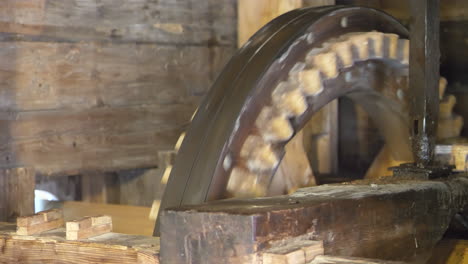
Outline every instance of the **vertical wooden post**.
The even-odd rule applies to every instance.
[[[22,216],[34,214],[34,201],[35,179],[35,173],[32,168],[19,167],[15,168],[0,168],[0,221],[6,221],[11,222],[16,221],[17,216]]]

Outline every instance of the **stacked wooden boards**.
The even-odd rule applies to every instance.
[[[61,175],[79,173],[84,170],[114,170],[158,166],[157,151],[171,148],[189,120],[201,96],[205,93],[224,64],[234,51],[236,43],[236,6],[234,0],[187,1],[113,0],[98,1],[94,0],[7,0],[2,2],[0,16],[0,165],[9,166],[24,164],[33,166],[38,173],[45,175]]]

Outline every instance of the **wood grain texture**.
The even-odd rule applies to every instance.
[[[30,165],[36,167],[38,173],[45,175],[61,175],[78,174],[88,171],[115,171],[125,169],[158,167],[157,151],[171,149],[177,137],[189,121],[192,113],[201,98],[207,91],[223,66],[235,51],[236,41],[236,6],[234,0],[209,1],[179,0],[152,1],[148,0],[62,0],[4,0],[0,12],[0,118],[0,166]]]
[[[11,111],[54,110],[63,109],[86,109],[95,107],[110,106],[118,107],[141,104],[195,104],[208,89],[221,68],[233,51],[232,47],[185,46],[160,46],[156,44],[111,44],[75,43],[0,42],[0,56],[4,59],[0,60],[0,109]]]
[[[17,167],[13,168],[0,168],[0,221],[4,222],[8,221],[15,222],[17,217],[30,215],[34,214],[34,200],[35,178],[35,172],[32,168]]]
[[[406,181],[396,178],[378,184],[370,182],[338,185],[319,186],[302,189],[291,195],[276,197],[239,200],[234,199],[166,210],[161,217],[161,251],[163,259],[177,263],[182,261],[181,255],[205,263],[215,263],[213,259],[226,263],[236,263],[241,258],[247,258],[261,250],[267,249],[277,240],[305,235],[312,240],[323,240],[325,254],[402,261],[419,261],[425,263],[433,247],[445,232],[454,214],[468,205],[468,180],[464,177],[454,177],[448,180],[436,181]]]
[[[95,263],[124,263],[155,264],[159,263],[159,238],[111,233],[80,241],[65,241],[65,229],[58,229],[44,233],[39,236],[18,236],[14,235],[15,225],[4,223],[0,223],[0,245],[2,248],[2,254],[0,254],[0,263],[18,263],[29,264],[52,263],[88,264]]]
[[[158,165],[158,149],[170,149],[176,141],[178,135],[184,128],[190,118],[192,107],[188,105],[181,105],[175,104],[162,107],[158,105],[135,106],[115,108],[105,107],[87,110],[61,111],[46,111],[17,113],[0,120],[1,127],[4,131],[0,138],[3,146],[0,150],[0,164],[12,166],[16,164],[34,164],[37,172],[45,175],[78,174],[83,171],[91,170],[113,170],[144,167],[153,167]]]
[[[53,209],[51,210],[43,211],[31,216],[17,217],[17,235],[31,235],[40,233],[54,229],[58,228],[63,227],[64,223],[63,215],[63,211],[59,209]]]
[[[66,240],[81,240],[86,239],[108,233],[112,232],[112,218],[109,216],[104,215],[100,216],[85,217],[81,219],[70,221],[66,223]]]
[[[149,42],[168,45],[179,44],[204,45],[232,45],[236,39],[235,27],[229,26],[236,18],[235,1],[231,0],[204,1],[190,0],[181,1],[173,0],[156,1],[142,0],[106,0],[102,1],[94,0],[3,0],[0,14],[0,39],[15,40],[26,40],[56,42],[102,41],[121,42]]]

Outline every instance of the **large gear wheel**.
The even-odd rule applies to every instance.
[[[259,31],[238,51],[225,68],[198,109],[188,130],[171,172],[161,204],[161,209],[225,198],[231,196],[262,196],[267,194],[273,178],[285,152],[285,146],[316,112],[332,100],[345,96],[360,104],[373,119],[389,146],[395,146],[395,154],[404,159],[412,155],[409,146],[409,123],[407,119],[409,43],[407,30],[393,18],[379,11],[367,8],[334,6],[328,7],[298,9],[278,17]],[[402,128],[390,130],[388,124]]]

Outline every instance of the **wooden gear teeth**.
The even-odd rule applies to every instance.
[[[409,60],[409,40],[401,39],[395,34],[386,34],[378,32],[360,32],[348,34],[324,44],[319,48],[314,48],[307,53],[305,63],[299,62],[294,65],[288,75],[288,80],[279,83],[272,93],[273,107],[267,106],[261,110],[255,122],[259,135],[249,135],[241,150],[240,156],[245,162],[245,168],[234,167],[231,173],[232,180],[228,182],[228,191],[244,196],[248,193],[255,195],[251,192],[258,193],[257,186],[259,174],[271,172],[279,165],[279,158],[269,143],[287,142],[294,135],[294,129],[291,124],[289,118],[301,115],[308,109],[306,97],[315,96],[324,91],[324,80],[336,78],[339,74],[341,69],[351,67],[357,62],[372,59],[391,59],[407,65]],[[403,90],[398,92],[403,97]],[[442,80],[440,86],[445,86]],[[241,180],[243,176],[245,180]]]
[[[265,180],[261,177],[265,175],[260,175],[253,173],[248,170],[241,168],[235,167],[231,172],[226,189],[230,194],[236,194],[236,197],[249,197],[262,196],[266,195],[266,188],[267,184],[257,184],[261,182],[259,181]]]
[[[250,171],[254,172],[271,171],[279,164],[279,160],[276,154],[270,145],[264,142],[261,136],[251,135],[246,140],[241,150],[240,156],[246,161],[246,165]]]
[[[307,61],[312,61],[313,65],[312,65],[315,69],[315,67],[321,71],[327,79],[330,79],[335,78],[338,76],[339,72],[338,62],[336,53],[332,51],[328,52],[316,54],[312,53],[307,56],[314,56],[312,57],[314,58]]]
[[[399,36],[395,34],[385,34],[385,40],[387,44],[386,53],[385,55],[387,58],[396,60],[397,58],[398,50],[398,46]]]
[[[274,109],[270,107],[265,107],[260,113],[256,121],[256,126],[261,134],[264,140],[270,142],[277,142],[286,141],[290,139],[293,135],[294,131],[287,117],[279,113],[275,113]]]
[[[293,83],[289,82],[280,82],[273,92],[272,95],[272,100],[274,105],[278,112],[290,117],[302,115],[306,111],[308,106],[305,98],[300,89],[298,84],[294,85]]]
[[[352,66],[354,62],[352,52],[351,46],[348,42],[344,41],[345,42],[339,42],[335,43],[331,46],[331,50],[336,54],[345,68],[350,67]]]
[[[370,45],[371,49],[372,47],[371,58],[383,58],[384,56],[384,41],[385,37],[383,33],[377,32],[371,32],[366,34],[368,35],[368,36],[372,45]]]
[[[405,64],[409,64],[409,48],[410,50],[409,44],[409,40],[405,39],[399,39],[398,42],[398,59],[401,63]]]
[[[369,59],[369,38],[367,34],[354,34],[350,36],[349,40],[352,44],[357,53],[358,58],[356,59],[359,61],[364,61]]]
[[[226,156],[223,165],[224,169],[231,172],[226,188],[229,195],[237,197],[251,197],[267,195],[269,183],[273,173],[280,163],[280,158],[272,144],[285,143],[293,137],[295,131],[290,119],[304,114],[309,107],[307,97],[317,96],[326,89],[324,81],[338,77],[342,69],[350,68],[357,62],[372,59],[391,59],[406,65],[409,61],[409,41],[405,39],[400,39],[398,35],[376,32],[357,32],[341,36],[307,52],[304,62],[297,62],[288,73],[288,79],[279,83],[274,89],[271,95],[272,105],[263,107],[255,120],[256,132],[248,136],[241,149],[238,162],[233,162],[232,156]],[[442,95],[446,84],[446,80],[442,78],[439,84]],[[183,132],[176,145],[176,151],[180,146],[185,136]],[[404,91],[400,90],[396,92],[398,98],[403,99]],[[294,182],[289,188],[298,188]],[[304,186],[303,182],[297,184]]]
[[[316,95],[322,91],[323,89],[323,85],[320,71],[316,69],[308,69],[303,71],[298,74],[298,82],[300,83],[300,87],[305,95],[308,96],[312,96]]]

